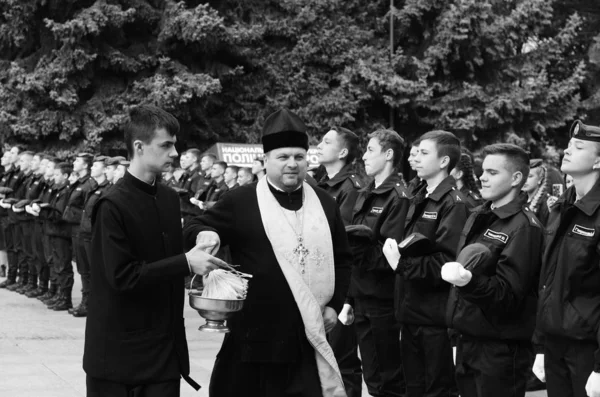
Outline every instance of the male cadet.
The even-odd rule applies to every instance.
[[[253,182],[254,174],[253,176],[251,168],[247,167],[243,167],[238,170],[237,183],[240,187]]]
[[[92,230],[92,211],[95,204],[110,187],[110,185],[105,175],[105,162],[108,158],[102,155],[94,157],[90,173],[95,182],[86,197],[81,219],[79,235],[79,243],[77,257],[78,269],[82,278],[82,286],[85,278],[85,284],[87,288],[82,288],[82,299],[81,304],[69,312],[75,317],[85,317],[87,312],[89,293],[90,261]]]
[[[354,207],[353,225],[364,225],[370,229],[373,235],[361,241],[350,238],[353,246],[364,245],[354,264],[348,302],[354,309],[356,331],[362,359],[364,377],[369,393],[374,396],[404,396],[405,386],[399,340],[400,327],[394,316],[394,273],[387,263],[382,250],[383,242],[388,238],[401,240],[404,235],[404,224],[410,204],[408,196],[396,169],[401,163],[404,147],[404,140],[393,130],[377,130],[369,135],[369,141],[363,158],[367,175],[374,179],[365,189],[361,191]]]
[[[33,156],[30,163],[31,173],[25,185],[26,189],[24,199],[13,205],[14,211],[18,211],[18,216],[20,219],[23,237],[23,249],[29,272],[29,282],[26,288],[17,289],[16,291],[25,295],[31,298],[38,286],[38,270],[42,268],[39,262],[36,242],[40,240],[40,236],[36,236],[36,223],[33,216],[26,212],[26,206],[39,197],[45,186],[44,177],[47,160],[42,159],[43,155],[38,153]],[[41,281],[47,283],[47,279]],[[40,231],[38,227],[37,231]]]
[[[7,277],[7,263],[8,261],[6,253],[6,248],[4,238],[4,228],[2,225],[2,220],[4,209],[0,207],[0,277]],[[9,151],[4,151],[0,160],[0,164],[2,167],[2,176],[0,179],[0,188],[4,188],[5,181],[4,178],[4,174],[5,168],[8,162]]]
[[[211,171],[211,183],[205,193],[200,195],[197,200],[191,201],[201,209],[206,209],[210,208],[228,191],[228,187],[225,182],[224,175],[228,164],[222,161],[218,161],[213,164]]]
[[[419,151],[414,160],[417,174],[425,183],[415,194],[407,216],[405,236],[409,236],[413,233],[419,233],[429,240],[430,248],[400,259],[397,242],[391,239],[385,242],[384,252],[388,261],[397,274],[396,315],[402,326],[401,344],[404,363],[410,363],[404,367],[408,397],[421,397],[447,396],[455,392],[453,354],[446,324],[445,311],[450,285],[441,279],[440,271],[444,263],[455,260],[460,233],[467,219],[468,211],[464,198],[456,188],[455,181],[449,174],[459,159],[461,151],[459,141],[454,134],[444,131],[430,131],[420,138]]]
[[[1,186],[11,191],[0,194],[0,224],[2,228],[4,237],[4,243],[7,253],[8,263],[7,278],[4,282],[0,283],[0,288],[7,288],[11,286],[17,287],[16,280],[18,267],[13,237],[14,231],[14,226],[9,218],[9,211],[10,205],[4,203],[4,199],[12,196],[13,191],[20,182],[20,172],[17,164],[18,158],[18,154],[23,150],[18,146],[14,146],[2,157],[5,170],[0,185]]]
[[[126,160],[121,156],[116,156],[119,160],[119,162],[114,175],[113,185],[117,183],[120,179],[124,177],[130,164],[130,161]]]
[[[39,280],[38,289],[26,296],[36,297],[41,300],[53,297],[58,289],[58,283],[56,274],[53,268],[50,264],[51,258],[51,249],[46,230],[46,216],[41,216],[41,208],[39,204],[44,202],[49,203],[54,183],[54,171],[57,160],[51,156],[45,156],[46,163],[44,175],[44,187],[37,199],[33,200],[30,205],[26,206],[26,211],[34,217],[34,234],[32,234],[34,251],[37,258]],[[50,281],[50,286],[47,285]]]
[[[86,297],[89,293],[89,270],[87,258],[83,247],[84,243],[79,234],[81,221],[85,200],[89,193],[96,188],[97,182],[90,175],[90,171],[94,156],[88,153],[79,153],[76,158],[73,164],[73,173],[77,174],[77,180],[70,185],[70,194],[68,202],[63,214],[63,219],[71,225],[72,239],[72,245],[75,255],[77,269],[82,281],[82,296]],[[72,307],[71,302],[71,296],[67,298],[69,304],[56,310],[67,310]],[[64,288],[63,292],[71,294],[72,288],[72,284],[70,289]]]
[[[184,277],[191,272],[203,275],[225,263],[202,251],[208,247],[200,245],[185,253],[183,249],[179,202],[176,192],[158,182],[160,175],[177,157],[175,145],[180,125],[172,115],[154,106],[140,106],[132,109],[124,129],[125,143],[132,160],[130,168],[121,181],[103,195],[96,204],[92,214],[91,275],[91,291],[88,302],[83,367],[87,375],[87,397],[121,396],[176,397],[180,395],[181,376],[195,388],[200,388],[189,376],[189,361],[183,316],[184,296]]]
[[[119,159],[115,157],[108,157],[105,162],[105,175],[106,179],[111,186],[114,185],[115,181],[115,175],[117,168],[119,164]]]
[[[199,213],[197,207],[190,201],[193,200],[198,190],[205,191],[204,186],[204,179],[201,171],[199,167],[201,159],[201,152],[197,149],[189,149],[180,156],[180,165],[184,172],[179,181],[179,189],[175,189],[179,194],[182,217],[184,225],[188,221],[195,215]]]
[[[351,166],[360,153],[358,137],[350,130],[339,127],[333,127],[324,136],[318,147],[318,156],[319,162],[326,170],[326,175],[318,182],[318,186],[329,193],[336,201],[345,225],[352,224],[352,210],[358,194],[358,189],[363,187],[362,181]],[[362,373],[361,362],[358,355],[356,331],[353,322],[347,325],[340,321],[329,335],[329,341],[338,362],[348,397],[360,397],[362,389]]]
[[[228,190],[232,190],[240,186],[237,183],[237,175],[239,171],[239,167],[231,165],[228,165],[223,176],[224,177],[224,181],[227,186]]]
[[[58,293],[44,302],[49,309],[59,311],[67,310],[72,307],[71,296],[73,285],[73,270],[71,262],[72,258],[72,235],[71,226],[68,222],[64,220],[64,212],[67,206],[70,196],[70,189],[68,183],[68,179],[73,170],[70,164],[64,162],[56,164],[54,172],[54,184],[49,202],[43,202],[39,204],[42,213],[46,221],[46,233],[49,238],[49,244],[51,248],[51,252],[50,265],[53,266],[58,282]]]
[[[232,332],[226,336],[214,367],[209,390],[210,396],[229,397],[247,396],[252,397],[331,397],[346,396],[343,383],[334,355],[326,339],[326,333],[334,327],[348,287],[349,266],[352,260],[347,241],[344,225],[335,201],[324,191],[304,183],[307,166],[308,137],[305,124],[291,111],[283,109],[270,115],[265,122],[262,139],[267,177],[258,182],[231,191],[201,216],[195,218],[185,227],[184,237],[189,247],[197,242],[211,242],[215,253],[221,244],[230,248],[234,263],[242,271],[253,275],[243,309],[227,323]]]
[[[17,255],[18,271],[18,275],[20,282],[18,287],[11,286],[11,290],[22,293],[29,287],[29,264],[31,256],[31,251],[29,235],[29,231],[26,224],[24,208],[15,205],[25,198],[28,188],[33,176],[31,165],[34,153],[30,151],[24,151],[19,156],[19,167],[21,171],[21,182],[15,190],[12,197],[9,217],[14,223],[14,231],[13,238]],[[37,275],[35,275],[36,279],[37,282]]]
[[[445,263],[441,270],[441,277],[452,285],[446,313],[449,326],[460,333],[457,346],[456,379],[460,397],[525,397],[526,383],[533,354],[531,340],[535,326],[535,316],[537,297],[537,286],[542,254],[543,230],[540,222],[526,206],[527,196],[520,193],[529,173],[529,158],[527,152],[517,146],[509,144],[495,144],[483,148],[483,173],[480,179],[482,186],[481,193],[486,203],[475,210],[468,220],[461,234],[458,250],[471,250],[474,244],[480,244],[489,249],[490,257],[477,261],[471,258],[470,264],[454,262]]]
[[[574,184],[566,191],[550,209],[550,214],[546,227],[547,235],[543,256],[540,280],[537,321],[537,330],[543,337],[543,346],[536,358],[533,371],[543,382],[545,373],[548,397],[581,397],[585,396],[600,397],[600,266],[600,128],[586,125],[576,120],[570,130],[570,140],[562,161],[561,171],[573,177]]]

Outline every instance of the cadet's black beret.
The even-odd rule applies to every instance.
[[[130,161],[126,160],[121,160],[119,163],[119,165],[127,167],[130,165]]]
[[[98,155],[94,157],[93,162],[101,162],[105,163],[108,158],[107,156],[102,155]]]
[[[308,150],[308,136],[306,132],[307,128],[303,121],[297,115],[286,108],[282,108],[268,116],[264,123],[262,135],[262,142],[265,153],[277,148],[288,147],[300,147]]]
[[[576,120],[572,125],[570,129],[570,137],[572,138],[574,137],[578,139],[597,142],[600,142],[600,127],[592,126],[584,124],[580,120]]]
[[[120,159],[116,157],[107,157],[105,161],[105,165],[108,166],[115,166],[119,165]]]
[[[85,152],[81,152],[77,154],[76,157],[79,157],[88,159],[92,159],[94,156],[92,154]]]

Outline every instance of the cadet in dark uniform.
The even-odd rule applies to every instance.
[[[363,181],[352,168],[352,163],[360,156],[359,139],[351,130],[339,127],[333,127],[322,139],[318,147],[319,164],[327,171],[318,182],[318,186],[330,194],[336,200],[345,225],[351,224],[354,205],[358,196],[358,189],[363,188]],[[358,356],[358,342],[354,323],[345,324],[339,321],[329,335],[329,341],[337,360],[344,382],[348,397],[361,397],[362,385],[362,371],[361,362]]]
[[[521,193],[521,188],[527,179],[529,161],[528,154],[518,146],[507,144],[494,144],[483,149],[482,195],[487,201],[485,205],[478,207],[468,220],[462,232],[458,247],[459,251],[471,244],[478,243],[488,248],[491,254],[486,260],[465,267],[466,263],[451,262],[444,265],[441,271],[442,278],[452,285],[447,308],[448,326],[457,330],[460,335],[457,348],[456,375],[460,397],[524,397],[533,352],[531,344],[535,323],[538,278],[540,269],[543,238],[543,228],[539,221],[526,206],[526,195]]]
[[[9,218],[9,212],[10,204],[4,203],[4,199],[12,197],[14,189],[20,182],[20,172],[17,164],[18,160],[18,154],[23,150],[19,146],[15,146],[6,154],[5,165],[5,170],[0,185],[1,186],[9,189],[9,192],[3,193],[0,196],[2,199],[0,202],[0,223],[3,230],[5,248],[7,252],[8,265],[7,274],[7,279],[0,284],[0,288],[7,288],[11,286],[17,287],[16,280],[18,267],[13,237],[14,231],[14,225]]]
[[[63,162],[56,165],[54,173],[54,185],[49,202],[39,204],[42,213],[46,220],[46,233],[49,237],[49,244],[51,248],[51,254],[49,265],[53,266],[58,282],[58,293],[51,299],[47,299],[45,302],[49,309],[60,311],[72,307],[71,296],[73,284],[72,249],[72,236],[71,225],[63,219],[64,211],[67,206],[70,195],[70,188],[68,184],[68,179],[73,170],[71,165]]]
[[[398,241],[388,240],[385,244],[384,252],[390,264],[397,272],[397,317],[402,325],[402,335],[401,342],[405,373],[408,397],[425,396],[430,397],[451,395],[455,390],[453,353],[446,325],[445,310],[450,286],[441,279],[440,270],[444,263],[454,260],[461,231],[467,219],[468,211],[464,198],[456,187],[455,180],[449,174],[460,158],[460,142],[452,133],[444,131],[430,131],[420,138],[419,152],[414,160],[418,176],[427,184],[417,191],[408,213],[405,234],[420,233],[431,242],[429,250],[420,251],[420,255],[403,256],[399,262]]]
[[[225,172],[223,176],[224,177],[224,181],[228,188],[228,190],[232,190],[240,186],[237,183],[237,176],[239,169],[239,167],[230,165],[228,165]]]
[[[411,147],[407,161],[412,172],[407,173],[407,175],[415,175],[410,180],[408,184],[407,189],[411,197],[416,193],[416,191],[424,185],[424,183],[421,178],[416,175],[415,163],[414,159],[415,159],[419,151],[419,146],[420,140],[418,139],[412,143]]]
[[[90,250],[92,234],[92,225],[91,221],[92,213],[95,204],[110,187],[110,185],[105,175],[105,162],[108,158],[105,156],[95,156],[90,172],[91,177],[95,182],[92,188],[86,196],[85,203],[83,208],[79,234],[79,242],[77,258],[78,258],[78,267],[83,280],[85,277],[89,284],[90,268]],[[82,292],[82,299],[81,304],[69,312],[76,317],[85,317],[87,312],[89,293],[89,289],[85,288]]]
[[[479,206],[484,202],[479,191],[475,178],[471,156],[465,153],[462,153],[459,160],[456,165],[450,173],[455,179],[458,190],[462,193],[468,207],[470,211]]]
[[[544,250],[540,280],[537,321],[538,341],[544,347],[539,349],[534,366],[534,373],[547,382],[548,397],[570,397],[600,396],[600,288],[600,253],[598,249],[600,242],[600,128],[586,125],[577,120],[571,127],[569,144],[564,153],[561,171],[573,177],[574,185],[566,191],[550,209],[550,215],[546,226],[547,236]]]
[[[228,164],[222,161],[218,161],[213,164],[211,171],[211,182],[206,192],[200,195],[197,199],[192,202],[202,210],[209,209],[228,191],[228,187],[224,179],[224,174]]]
[[[240,186],[243,186],[247,184],[252,183],[253,179],[252,169],[247,167],[243,167],[238,170],[237,184]]]
[[[205,191],[205,182],[199,166],[201,161],[201,152],[197,149],[189,149],[181,155],[180,164],[184,172],[179,181],[179,189],[177,189],[180,199],[180,203],[183,221],[184,225],[188,221],[195,215],[199,213],[197,207],[189,200],[194,198],[199,190]]]
[[[182,245],[181,215],[177,193],[157,181],[160,175],[177,156],[175,145],[179,124],[173,116],[154,106],[142,106],[131,109],[129,120],[124,129],[127,148],[132,159],[130,169],[118,183],[99,199],[92,214],[91,275],[91,291],[88,302],[83,367],[87,375],[87,397],[136,395],[147,397],[175,397],[180,395],[180,377],[198,389],[198,385],[189,377],[189,361],[183,316],[184,294],[183,278],[192,271],[198,274],[205,274],[224,263],[204,252],[205,246],[197,246],[185,254]]]
[[[363,245],[360,256],[355,255],[348,302],[353,307],[356,320],[356,331],[362,359],[364,379],[370,394],[376,396],[404,396],[406,387],[403,372],[403,360],[400,353],[400,325],[396,320],[394,313],[394,272],[390,268],[382,251],[383,244],[386,239],[402,240],[404,233],[404,225],[410,204],[408,194],[396,169],[401,162],[404,145],[402,138],[393,130],[378,130],[369,135],[370,139],[363,157],[366,173],[374,180],[361,191],[355,204],[352,224],[367,226],[372,232],[372,238],[357,242],[351,234],[350,241],[352,246]]]
[[[105,176],[108,182],[111,187],[116,182],[115,179],[115,173],[119,164],[119,159],[115,157],[108,157],[105,161]]]

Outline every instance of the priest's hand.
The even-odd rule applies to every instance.
[[[212,255],[216,254],[220,247],[220,239],[219,235],[215,232],[211,231],[201,231],[197,236],[196,241],[196,245],[200,244],[206,246],[205,252],[207,252]]]
[[[383,253],[390,266],[394,271],[397,269],[401,255],[398,248],[398,244],[395,239],[387,238],[383,246]]]
[[[592,372],[589,377],[586,384],[585,389],[588,397],[600,397],[600,373],[594,372]]]
[[[471,281],[472,277],[472,273],[464,268],[461,263],[455,262],[448,262],[443,265],[441,271],[441,277],[447,282],[459,287],[462,287],[466,285]]]
[[[337,313],[336,312],[333,308],[326,306],[323,311],[323,316],[325,331],[327,333],[331,332],[336,324],[338,319]]]
[[[352,324],[353,324],[355,318],[354,315],[353,307],[349,304],[345,303],[342,310],[338,316],[338,320],[344,325],[348,326]]]
[[[535,360],[533,365],[532,367],[532,371],[537,378],[542,382],[546,381],[545,375],[544,358],[544,354],[536,354]]]
[[[221,267],[227,267],[227,263],[220,259],[213,256],[205,251],[210,247],[206,244],[198,244],[185,254],[191,271],[196,274],[205,275],[211,271]]]

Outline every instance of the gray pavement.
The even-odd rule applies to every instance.
[[[49,311],[38,299],[30,299],[16,293],[0,289],[0,397],[85,397],[85,374],[82,367],[85,319],[72,317],[65,312]],[[222,342],[222,335],[199,332],[198,327],[204,324],[204,320],[186,304],[184,315],[186,319],[186,329],[190,355],[191,375],[203,388],[197,393],[183,381],[181,388],[181,397],[208,397],[208,383],[216,355]],[[79,277],[75,275],[76,282],[74,289],[74,305],[78,304],[81,298]],[[528,393],[528,397],[546,397],[546,392]],[[369,396],[364,388],[363,396]]]

